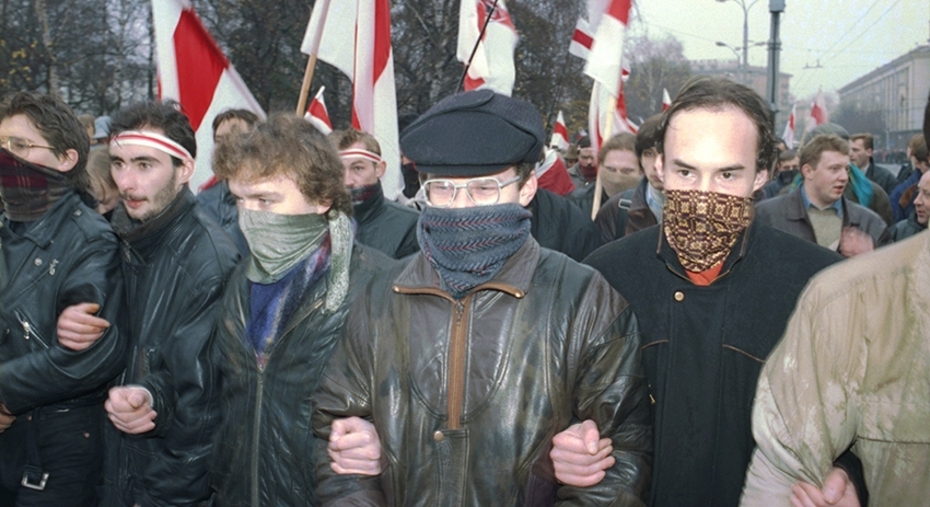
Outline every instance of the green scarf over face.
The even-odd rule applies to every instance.
[[[326,310],[333,311],[338,308],[348,291],[348,271],[353,239],[351,220],[342,213],[333,213],[331,218],[318,214],[286,215],[262,211],[239,209],[239,225],[252,253],[245,277],[254,283],[269,284],[278,281],[291,269],[309,256],[321,246],[325,234],[329,231],[332,248],[331,255],[331,270],[326,300]]]

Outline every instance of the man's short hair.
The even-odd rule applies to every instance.
[[[801,149],[800,156],[800,166],[809,165],[814,169],[818,165],[823,152],[830,151],[837,152],[843,154],[848,154],[849,148],[847,141],[840,137],[835,135],[820,135],[813,138]]]
[[[587,136],[583,136],[578,140],[577,145],[578,149],[589,148],[591,148],[591,142],[590,137],[586,135]]]
[[[874,150],[874,139],[871,133],[857,133],[850,136],[850,142],[854,141],[863,140],[863,145],[865,150]]]
[[[930,155],[930,150],[925,142],[921,142],[913,151],[913,155],[918,162],[930,163],[930,157],[927,156]]]
[[[216,116],[212,123],[212,131],[214,136],[216,135],[216,131],[223,122],[230,120],[239,119],[246,123],[250,130],[259,121],[259,117],[251,111],[244,109],[227,109]]]
[[[603,164],[607,154],[611,151],[621,150],[636,153],[636,137],[632,134],[628,132],[622,132],[611,137],[603,144],[598,153],[598,165]]]
[[[333,146],[312,124],[292,114],[286,113],[276,113],[265,122],[259,123],[254,130],[217,146],[213,159],[213,170],[219,179],[241,178],[250,181],[271,178],[281,174],[293,178],[308,201],[315,203],[333,202],[329,211],[340,211],[347,215],[352,214],[352,204],[344,183],[344,168]]]
[[[778,163],[781,163],[792,160],[798,156],[797,152],[791,149],[787,149],[780,152],[778,158]]]
[[[910,150],[912,154],[921,144],[926,144],[923,134],[915,134],[908,140],[907,146]]]
[[[371,135],[365,132],[350,128],[349,129],[333,131],[328,137],[336,149],[341,151],[347,149],[354,144],[361,142],[366,150],[381,155],[380,143]]]
[[[727,107],[734,107],[746,114],[757,128],[757,151],[756,170],[771,171],[777,156],[777,149],[770,119],[770,113],[767,105],[760,95],[748,87],[725,79],[706,76],[699,76],[689,80],[684,86],[669,108],[663,114],[660,126],[657,148],[661,154],[664,150],[664,141],[670,121],[679,112],[700,109],[722,110]]]
[[[52,149],[53,154],[60,158],[66,156],[66,150],[74,149],[78,156],[75,166],[64,174],[69,184],[80,192],[84,192],[88,188],[89,180],[86,171],[87,160],[90,147],[90,140],[85,129],[71,108],[58,97],[27,91],[8,94],[0,104],[0,120],[21,114],[26,116],[37,130],[41,133]]]
[[[110,130],[111,136],[115,136],[121,132],[128,131],[150,129],[161,129],[165,136],[181,145],[195,158],[196,154],[196,145],[195,134],[187,117],[180,111],[179,104],[173,101],[163,102],[140,102],[121,109],[112,118]],[[172,162],[175,167],[179,166],[184,162],[180,159],[171,155]]]
[[[645,120],[640,127],[636,134],[635,151],[638,158],[642,157],[643,153],[647,150],[656,148],[658,144],[659,127],[661,122],[662,114],[656,114]]]

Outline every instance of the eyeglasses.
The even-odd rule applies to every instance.
[[[48,146],[36,145],[27,140],[16,137],[0,137],[0,147],[6,148],[8,151],[21,158],[26,158],[32,148],[40,148],[44,149],[55,150],[55,148]]]
[[[423,183],[428,203],[433,206],[442,208],[451,206],[455,199],[458,189],[463,188],[471,201],[476,205],[490,205],[497,204],[500,198],[501,189],[520,180],[521,176],[517,176],[502,182],[494,178],[477,178],[469,180],[462,184],[455,184],[452,180],[440,179],[430,179]]]

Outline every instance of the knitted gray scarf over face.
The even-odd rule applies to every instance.
[[[532,213],[516,203],[508,203],[459,209],[439,208],[428,206],[421,212],[418,222],[417,236],[420,247],[429,262],[438,273],[445,287],[455,299],[461,299],[473,288],[492,279],[499,271],[507,259],[523,245],[530,234]]]

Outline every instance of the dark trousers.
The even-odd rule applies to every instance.
[[[13,425],[0,435],[0,507],[92,507],[98,504],[97,490],[102,480],[103,452],[102,432],[105,416],[102,404],[83,407],[69,408],[42,407],[33,412],[19,415]],[[21,485],[26,465],[39,460],[42,472],[49,474],[44,489],[38,490]]]

